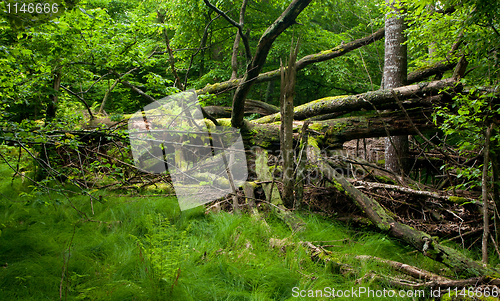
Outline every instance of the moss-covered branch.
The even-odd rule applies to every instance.
[[[317,138],[320,145],[336,146],[341,147],[343,142],[355,139],[377,137],[383,137],[387,135],[384,124],[391,135],[415,134],[415,130],[401,112],[393,112],[389,113],[384,113],[379,116],[375,114],[371,115],[341,118],[324,121],[316,121],[309,124],[310,134]],[[245,121],[241,130],[245,143],[247,147],[258,146],[268,149],[279,149],[280,145],[280,123],[265,124],[261,124],[251,121]],[[429,121],[426,115],[430,114],[431,110],[415,109],[407,111],[409,115],[416,127],[423,131],[435,128],[435,125]],[[294,121],[293,133],[296,144],[299,138],[299,134],[303,126],[304,122],[298,121]],[[227,119],[218,119],[220,124],[229,126],[231,122]]]
[[[370,35],[353,41],[346,44],[340,45],[328,50],[323,51],[319,53],[308,55],[297,61],[297,71],[304,69],[307,66],[311,64],[328,60],[341,56],[347,53],[374,42],[383,38],[385,32],[383,28]],[[229,91],[236,88],[244,79],[235,79],[224,82],[213,84],[209,84],[205,87],[196,91],[199,94],[217,94]],[[259,74],[253,81],[254,83],[258,83],[270,81],[279,78],[280,74],[280,69]]]
[[[372,110],[373,108],[372,104],[376,106],[385,105],[391,103],[396,103],[392,89],[373,91],[356,95],[328,97],[316,100],[294,108],[294,120],[302,120],[316,116],[333,113],[342,112],[349,112],[358,111],[363,109]],[[445,80],[411,85],[393,89],[400,100],[417,97],[426,97],[438,94],[441,89],[454,87],[456,84],[453,79],[447,79]],[[256,120],[259,123],[271,123],[281,120],[280,113],[266,116]]]

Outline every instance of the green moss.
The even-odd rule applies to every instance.
[[[463,197],[451,196],[448,198],[451,202],[459,204],[462,204],[468,201]]]
[[[317,140],[314,138],[309,136],[308,139],[308,145],[309,145],[314,148],[319,148],[318,145]]]
[[[341,184],[333,179],[333,184],[336,189],[341,192],[345,192],[345,191]]]
[[[275,169],[275,166],[269,166],[269,170],[271,173],[272,174],[276,171],[278,171],[280,173],[283,171],[282,166],[277,165]]]
[[[216,120],[219,122],[220,126],[224,126],[231,127],[231,119],[229,118],[221,118]]]
[[[322,131],[325,126],[323,124],[319,123],[313,123],[309,125],[309,128],[316,131]]]
[[[391,184],[395,184],[393,180],[390,178],[385,176],[379,175],[374,175],[375,179],[376,179],[382,182],[382,183]]]
[[[330,124],[330,128],[327,133],[328,134],[334,134],[342,132],[342,130],[343,130],[350,125],[348,122],[341,121],[339,122],[335,122]]]
[[[215,128],[215,125],[211,120],[207,119],[204,119],[205,123],[205,125],[208,127],[206,128],[213,129]]]

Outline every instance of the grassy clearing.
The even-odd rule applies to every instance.
[[[95,215],[92,216],[88,197],[79,196],[69,198],[75,206],[89,215],[95,221],[83,221],[64,196],[44,193],[19,196],[31,190],[18,179],[11,181],[12,172],[0,164],[0,231],[0,295],[2,300],[59,300],[61,295],[63,300],[328,300],[325,296],[317,298],[293,298],[293,288],[298,287],[302,290],[322,290],[326,287],[345,289],[368,287],[375,289],[391,288],[383,283],[356,283],[356,279],[368,272],[396,275],[394,271],[370,262],[358,262],[352,259],[353,254],[371,255],[403,262],[431,270],[442,268],[423,256],[415,253],[408,255],[411,249],[381,233],[355,230],[313,214],[301,216],[307,223],[306,231],[293,234],[282,222],[270,215],[264,221],[248,215],[234,215],[226,213],[206,214],[201,207],[181,213],[175,198],[143,197],[139,198],[105,195],[102,202],[93,203]],[[303,241],[335,241],[344,239],[348,241],[327,243],[339,245],[331,248],[337,259],[358,269],[359,275],[343,275],[320,263],[312,261],[309,252],[298,242]],[[282,245],[270,246],[270,239],[285,239]],[[406,300],[403,298],[387,298],[387,300]],[[365,296],[358,300],[371,300]]]

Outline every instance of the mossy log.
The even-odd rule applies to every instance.
[[[317,138],[320,146],[336,147],[340,148],[344,142],[355,139],[377,137],[385,137],[387,133],[384,127],[385,125],[391,135],[417,134],[415,130],[408,121],[402,112],[391,112],[389,113],[384,113],[379,116],[375,114],[371,115],[353,117],[341,118],[331,120],[311,122],[309,125],[309,133]],[[251,121],[245,121],[241,131],[246,147],[250,148],[254,146],[258,146],[270,150],[277,150],[280,146],[280,123],[266,124],[261,124]],[[425,116],[430,114],[430,110],[414,109],[407,112],[415,125],[420,131],[424,131],[435,128],[435,125]],[[298,121],[294,121],[294,134],[295,143],[298,143],[299,135],[303,126],[304,122]],[[230,125],[230,119],[217,119],[221,125]]]
[[[373,91],[356,95],[328,97],[309,102],[294,109],[294,120],[303,120],[317,116],[327,114],[345,112],[353,112],[361,110],[373,110],[373,106],[380,106],[392,103],[396,104],[397,102],[392,92],[393,90],[401,101],[409,98],[413,98],[417,96],[424,97],[430,97],[439,93],[441,89],[454,87],[457,83],[452,79],[446,79],[446,80],[417,84],[391,89]],[[265,116],[254,121],[258,123],[273,123],[281,120],[280,112],[276,114]]]
[[[496,277],[500,276],[500,271],[489,266],[486,266],[467,257],[453,249],[442,245],[428,234],[396,221],[378,202],[368,197],[357,189],[351,184],[322,158],[320,154],[320,150],[314,140],[310,138],[308,155],[310,160],[316,164],[318,168],[326,179],[336,184],[356,205],[359,209],[363,211],[373,224],[381,230],[386,231],[395,237],[402,240],[432,259],[436,261],[444,264],[457,273],[467,277],[488,276]]]

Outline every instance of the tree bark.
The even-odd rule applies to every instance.
[[[235,39],[233,46],[231,62],[232,72],[232,76],[231,74],[230,80],[236,79],[238,75],[238,53],[241,35],[240,34],[240,30],[238,30]],[[248,1],[249,0],[243,0],[243,2],[240,10],[239,23],[242,28],[244,24],[244,19],[246,8]]]
[[[295,23],[296,18],[308,5],[313,0],[294,0],[283,13],[263,34],[258,43],[256,52],[251,62],[248,64],[246,73],[236,91],[233,100],[231,123],[233,127],[239,128],[243,125],[244,109],[244,103],[251,88],[255,84],[255,80],[261,71],[274,41],[282,32]]]
[[[483,212],[483,225],[482,248],[482,260],[484,264],[488,264],[488,243],[489,229],[488,194],[488,180],[487,182],[489,166],[489,161],[490,149],[489,151],[491,133],[493,124],[492,124],[487,127],[485,138],[485,143],[483,157],[483,163],[482,186],[482,190]]]
[[[424,132],[425,130],[435,129],[434,123],[427,117],[433,110],[414,109],[407,111],[415,126],[414,128],[402,112],[392,112],[380,114],[342,118],[324,121],[311,122],[309,126],[310,134],[319,137],[319,142],[321,146],[327,146],[333,148],[342,148],[342,144],[347,141],[364,138],[381,137],[387,136],[386,128],[392,134],[398,135],[407,134],[416,134],[415,127]],[[271,150],[280,150],[280,124],[261,124],[249,121],[244,121],[244,125],[241,130],[242,135],[245,142],[245,146],[249,148],[256,146]],[[299,121],[294,121],[294,138],[297,144],[298,137],[304,123]],[[225,119],[218,119],[220,125],[229,125],[229,120]]]
[[[307,156],[306,151],[307,153],[308,130],[309,122],[305,122],[302,128],[301,136],[300,140],[299,149],[296,178],[295,185],[295,196],[294,209],[301,208],[303,200],[304,192],[304,182],[306,178],[305,175]]]
[[[385,49],[384,72],[384,89],[392,89],[405,85],[407,74],[407,48],[404,43],[406,40],[404,35],[405,25],[401,10],[395,7],[402,4],[397,0],[386,0],[386,4],[393,10],[386,15],[385,28]],[[387,137],[385,143],[385,168],[395,172],[401,172],[402,175],[407,173],[409,169],[408,158],[409,147],[408,136],[399,136]]]
[[[259,180],[264,181],[273,181],[272,185],[268,183],[262,185],[264,191],[268,200],[272,207],[273,212],[281,219],[294,231],[299,231],[303,228],[305,224],[303,220],[293,214],[284,207],[277,187],[275,187],[274,179],[269,170],[268,161],[267,162],[268,155],[267,151],[261,148],[256,148],[256,172]]]
[[[294,108],[294,120],[303,120],[317,116],[332,113],[349,112],[363,110],[373,110],[372,104],[378,106],[388,104],[397,104],[391,89],[373,91],[356,95],[328,97],[316,100]],[[424,84],[418,84],[395,88],[394,91],[400,100],[404,100],[415,97],[432,96],[438,94],[441,89],[454,87],[456,82],[452,79],[432,82]],[[258,123],[273,123],[281,120],[280,112],[272,115],[265,116],[254,121]]]
[[[60,87],[61,79],[61,71],[59,70],[54,73],[54,77],[52,85],[53,91],[49,98],[49,102],[46,111],[46,116],[47,120],[54,119],[56,115],[58,99],[58,95]]]
[[[293,106],[293,102],[295,94],[296,74],[295,66],[298,49],[298,41],[295,49],[291,48],[290,51],[290,59],[286,71],[282,64],[281,67],[281,115],[284,116],[281,125],[281,152],[283,160],[283,182],[284,186],[282,200],[283,198],[286,207],[293,207],[294,199],[293,191],[294,185],[294,180],[293,176],[294,168],[293,132],[293,121],[294,117]]]

